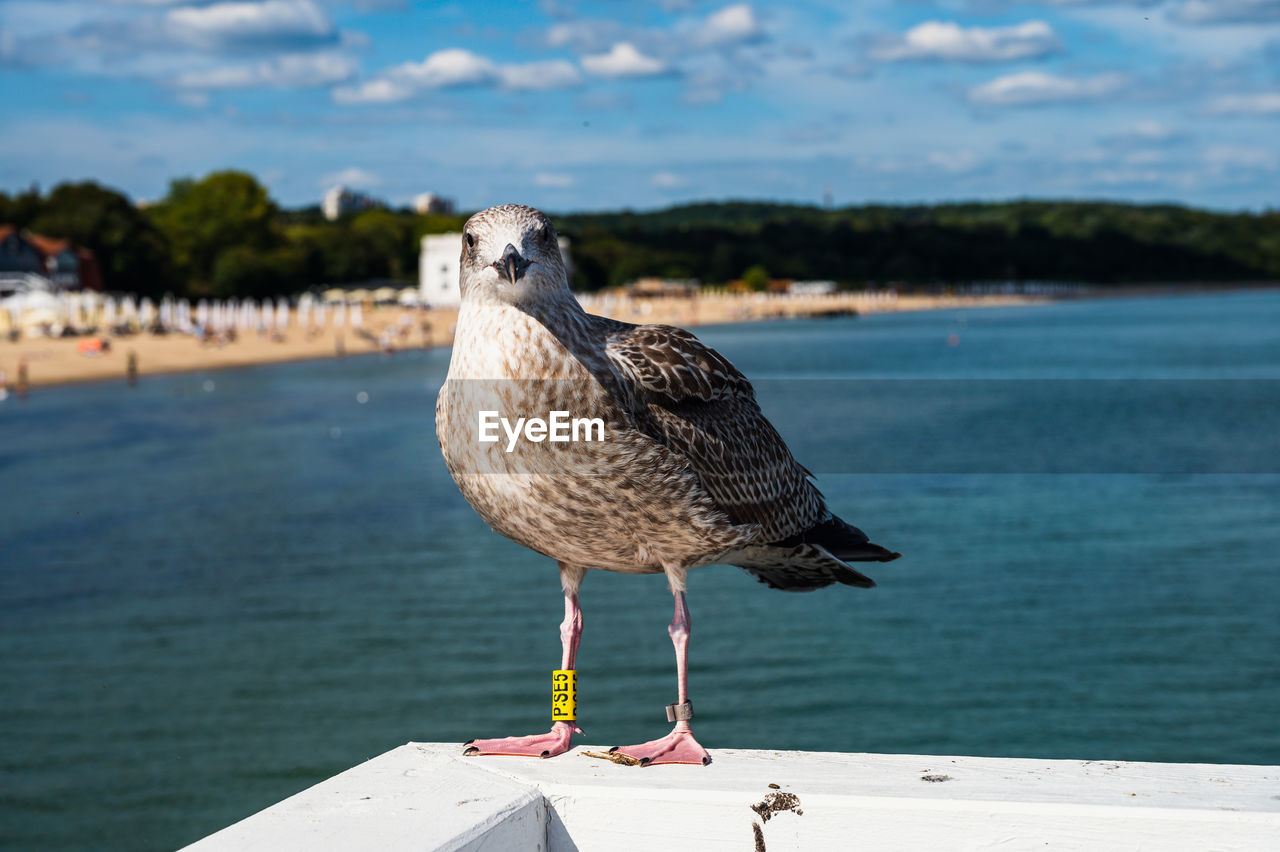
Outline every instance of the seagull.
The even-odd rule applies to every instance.
[[[437,398],[436,429],[445,463],[465,499],[496,532],[557,561],[564,598],[561,670],[574,670],[583,624],[578,592],[588,569],[665,575],[674,598],[674,615],[668,630],[677,658],[677,702],[666,707],[673,731],[660,739],[610,750],[642,765],[710,763],[710,755],[694,738],[688,686],[688,655],[691,627],[686,591],[689,570],[713,563],[739,566],[773,589],[807,591],[835,584],[867,588],[875,582],[846,563],[896,560],[900,554],[870,542],[866,534],[837,517],[758,406],[751,384],[727,359],[683,329],[665,325],[635,325],[586,313],[570,290],[556,233],[549,217],[529,206],[507,204],[475,213],[463,228],[460,264],[461,305],[447,378]],[[572,736],[582,732],[572,715],[544,734],[468,741],[463,754],[553,757],[569,750]],[[603,430],[560,428],[563,440],[556,440],[556,413],[602,424]]]

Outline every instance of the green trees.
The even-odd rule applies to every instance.
[[[413,280],[417,277],[418,243],[414,236],[415,222],[412,216],[376,209],[362,212],[351,218],[338,221],[291,225],[286,231],[287,239],[299,253],[305,269],[304,277],[311,284],[333,283],[338,284],[381,279]]]
[[[743,282],[749,290],[757,292],[767,291],[770,280],[770,276],[765,267],[759,264],[755,264],[749,268],[743,273],[742,278]]]
[[[621,285],[640,276],[691,277],[716,285],[743,276],[751,287],[767,287],[768,278],[829,279],[847,285],[895,282],[927,286],[1006,279],[1093,282],[1280,280],[1280,213],[1220,213],[1170,205],[1019,200],[1010,202],[896,206],[876,205],[835,209],[755,202],[700,203],[646,213],[624,212],[554,216],[559,231],[572,239],[576,289]],[[198,179],[175,179],[163,201],[141,211],[120,193],[91,182],[61,184],[45,196],[34,190],[0,196],[0,224],[13,224],[87,247],[96,253],[108,288],[150,295],[273,296],[313,287],[385,279],[415,280],[421,236],[460,230],[466,216],[416,215],[406,210],[369,210],[329,223],[315,207],[282,210],[251,174],[222,170]]]
[[[411,218],[384,210],[375,209],[362,212],[353,219],[350,226],[350,237],[362,246],[371,262],[368,275],[360,276],[364,278],[381,278],[406,279],[415,277],[418,263],[417,248],[413,238],[414,226]]]
[[[1280,280],[1280,213],[1219,213],[1169,205],[1142,205],[1102,202],[1015,201],[1011,202],[900,206],[869,205],[835,210],[759,203],[696,204],[643,214],[631,213],[586,214],[558,217],[557,226],[572,238],[575,264],[584,275],[577,285],[595,287],[619,284],[618,270],[650,275],[678,267],[706,283],[721,284],[758,265],[781,279],[829,279],[847,285],[894,282],[925,286],[999,280],[1037,280],[1093,283]]]
[[[37,188],[33,187],[25,191],[20,192],[12,196],[0,192],[0,224],[9,224],[21,228],[26,228],[39,213],[43,203]]]
[[[94,252],[107,289],[126,291],[156,297],[172,289],[175,283],[166,241],[143,212],[139,210],[122,194],[92,182],[59,184],[43,199],[36,193],[28,192],[11,199],[0,198],[0,223],[10,223],[53,238],[65,239]]]
[[[168,241],[175,271],[193,295],[235,296],[236,288],[252,280],[256,291],[268,285],[267,269],[278,265],[269,256],[279,251],[284,243],[284,233],[277,223],[278,209],[264,188],[249,174],[233,171],[214,172],[199,181],[183,179],[174,180],[165,199],[148,210],[157,227]],[[266,294],[293,292],[299,283],[296,279],[281,281]],[[229,252],[228,259],[222,260],[221,255]]]

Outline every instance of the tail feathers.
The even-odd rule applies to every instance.
[[[829,519],[785,539],[771,543],[769,547],[788,548],[806,544],[819,546],[838,559],[845,561],[874,561],[887,562],[899,558],[901,554],[872,543],[863,531],[832,515]]]
[[[850,567],[819,545],[801,544],[794,547],[785,548],[772,545],[744,548],[726,560],[752,574],[771,588],[789,591],[810,591],[837,583],[864,588],[876,586],[874,580]]]

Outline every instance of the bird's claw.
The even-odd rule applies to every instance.
[[[468,757],[486,755],[532,756],[543,758],[555,757],[568,751],[571,747],[571,738],[574,733],[583,733],[575,723],[556,722],[548,733],[544,734],[493,739],[476,739],[467,741],[464,745],[463,755]]]
[[[608,751],[638,760],[640,767],[667,764],[677,764],[708,765],[711,761],[710,755],[696,740],[692,732],[684,723],[680,723],[670,734],[660,739],[632,746],[615,746]]]

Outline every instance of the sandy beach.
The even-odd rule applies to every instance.
[[[271,336],[243,332],[231,343],[203,343],[185,334],[154,335],[147,333],[102,338],[110,343],[109,351],[85,355],[79,347],[84,338],[28,338],[0,341],[0,365],[10,392],[17,390],[25,363],[25,380],[30,388],[76,382],[126,379],[131,354],[140,378],[159,373],[230,368],[297,360],[332,358],[380,351],[386,343],[398,350],[450,345],[457,316],[456,308],[412,309],[393,307],[365,307],[362,327],[299,329],[296,310],[291,313],[289,329]],[[776,318],[966,308],[1029,304],[1047,301],[1047,297],[1012,294],[978,295],[901,295],[889,293],[846,293],[820,296],[751,295],[716,294],[685,298],[638,299],[610,296],[583,296],[586,310],[630,322],[695,326]]]

